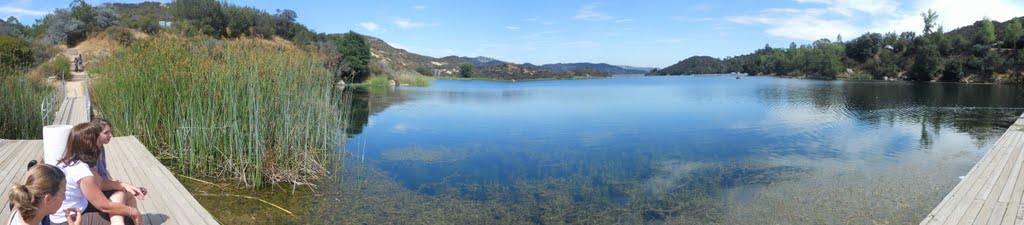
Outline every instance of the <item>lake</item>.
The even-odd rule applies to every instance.
[[[433,223],[476,224],[568,223],[581,224],[766,224],[917,223],[927,215],[983,155],[1024,110],[1024,90],[1018,86],[970,84],[833,81],[725,76],[622,77],[602,79],[508,82],[437,80],[428,87],[401,87],[384,91],[356,91],[346,153],[349,157],[333,188],[322,191],[335,198],[316,218],[352,222],[416,224]]]

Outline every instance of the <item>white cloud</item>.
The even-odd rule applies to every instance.
[[[812,41],[824,38],[834,37],[838,34],[850,34],[856,32],[857,28],[849,21],[840,19],[830,19],[822,18],[830,11],[823,9],[767,9],[762,12],[762,14],[753,16],[740,16],[727,18],[729,21],[741,24],[761,24],[767,26],[765,32],[773,36]]]
[[[632,19],[619,19],[614,22],[618,23],[631,22],[635,20]]]
[[[825,4],[832,4],[829,7],[830,11],[849,17],[859,12],[874,15],[894,13],[900,7],[899,3],[889,0],[834,0]]]
[[[429,8],[428,6],[424,5],[418,5],[410,7],[417,10],[421,10]]]
[[[11,6],[0,6],[0,14],[14,16],[43,16],[49,13],[45,11],[34,10],[21,8]]]
[[[939,24],[943,26],[946,31],[961,27],[970,25],[984,17],[999,21],[1005,21],[1015,17],[1024,15],[1024,1],[1010,0],[982,0],[970,1],[944,0],[925,0],[920,2],[899,16],[877,21],[871,24],[870,30],[874,32],[885,32],[894,31],[898,32],[909,31],[921,32],[923,28],[923,22],[919,14],[929,9],[937,12],[939,16]]]
[[[358,25],[369,31],[374,32],[378,31],[380,28],[378,25],[372,22],[362,22],[364,23],[359,23]]]
[[[429,23],[417,22],[407,19],[401,18],[397,18],[399,19],[395,19],[394,23],[401,28],[405,29],[422,27],[429,26],[436,26],[440,24],[435,23]]]
[[[947,31],[960,27],[970,25],[985,16],[998,21],[1004,21],[1017,16],[1021,16],[1024,11],[1024,1],[1014,0],[981,0],[973,1],[951,0],[919,0],[911,2],[900,2],[892,0],[796,0],[804,8],[783,8],[765,9],[753,15],[747,15],[728,17],[728,21],[741,24],[754,25],[763,25],[767,34],[779,37],[804,40],[816,40],[822,38],[831,38],[839,34],[852,38],[866,32],[901,32],[908,31],[921,32],[923,22],[919,14],[929,9],[936,11],[939,16],[939,23]]]
[[[591,4],[587,5],[580,9],[574,17],[574,19],[580,20],[597,21],[604,21],[614,19],[616,18],[605,13],[601,12],[595,10],[600,5],[596,3]]]
[[[507,26],[504,28],[511,30],[518,30],[521,28],[514,26]]]

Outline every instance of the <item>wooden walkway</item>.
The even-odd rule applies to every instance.
[[[52,124],[57,125],[75,125],[90,120],[88,110],[86,106],[88,99],[85,92],[84,83],[87,75],[83,72],[75,72],[71,79],[66,82],[65,87],[65,96],[55,115],[54,120]]]
[[[1021,170],[1024,165],[1024,154],[1022,150],[1024,146],[1024,115],[1020,116],[1007,130],[984,156],[969,172],[964,178],[939,204],[920,224],[1024,224],[1024,205],[1021,200],[1024,195],[1024,174]]]
[[[148,189],[148,194],[145,200],[139,200],[139,209],[143,215],[144,224],[219,224],[206,209],[202,207],[188,191],[177,180],[173,174],[156,159],[138,139],[133,136],[113,138],[106,147],[109,167],[112,178]],[[0,140],[0,187],[5,187],[0,194],[0,201],[4,206],[0,211],[0,218],[6,219],[9,213],[8,209],[10,185],[15,182],[19,183],[23,181],[28,161],[32,159],[41,159],[43,150],[42,140]]]

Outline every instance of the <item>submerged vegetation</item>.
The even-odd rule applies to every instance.
[[[341,96],[331,81],[331,73],[322,67],[318,56],[285,44],[279,44],[259,39],[218,40],[203,38],[155,37],[148,40],[141,40],[114,54],[93,69],[95,98],[100,112],[114,123],[119,135],[136,135],[160,156],[170,158],[171,165],[191,176],[217,176],[234,178],[248,186],[260,187],[265,183],[309,183],[308,179],[324,176],[330,163],[336,159],[335,150],[343,141],[343,117],[334,104]]]

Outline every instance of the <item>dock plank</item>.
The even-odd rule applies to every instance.
[[[146,200],[137,201],[140,209],[144,216],[143,224],[160,224],[164,225],[187,224],[219,224],[208,211],[199,204],[191,194],[174,176],[167,168],[163,166],[137,138],[133,136],[126,137],[115,137],[107,147],[108,166],[112,177],[142,187],[146,187],[149,191]],[[0,186],[6,187],[0,190],[0,200],[4,205],[0,209],[0,218],[6,218],[10,212],[6,206],[9,202],[7,196],[10,185],[23,179],[25,172],[25,163],[32,159],[39,159],[42,155],[42,140],[5,140],[4,145],[0,146]]]
[[[999,138],[980,160],[970,170],[967,174],[919,224],[1022,224],[1024,220],[1024,178],[1024,135],[1024,114],[1022,114]]]
[[[0,201],[3,205],[3,210],[0,210],[0,218],[7,218],[10,212],[7,207],[10,203],[9,199],[10,189],[9,187],[15,183],[20,183],[23,179],[28,161],[42,154],[41,146],[41,141],[27,141],[21,140],[9,145],[4,149],[0,149],[0,151],[11,151],[11,158],[4,158],[2,166],[0,170],[5,176],[0,180],[0,184],[4,187],[0,194]],[[39,148],[34,152],[31,150]]]
[[[996,155],[990,151],[975,165],[961,181],[925,219],[921,224],[942,224],[946,222],[956,207],[961,201],[965,201],[963,196],[967,195],[976,182],[982,172],[989,164]],[[999,146],[1011,139],[1007,138],[1010,133],[1004,133],[993,146]]]
[[[1013,151],[1011,150],[1020,144],[1020,139],[1018,135],[1010,143],[1007,157],[1003,158],[1001,162],[1000,167],[997,174],[990,178],[982,192],[977,199],[982,201],[981,206],[972,206],[960,224],[987,224],[992,213],[995,207],[998,202],[998,197],[1002,194],[1001,192],[1008,187],[1012,190],[1012,186],[1007,185],[1007,180],[1013,168],[1012,164],[1020,154],[1020,151]],[[980,219],[982,221],[975,221]]]

